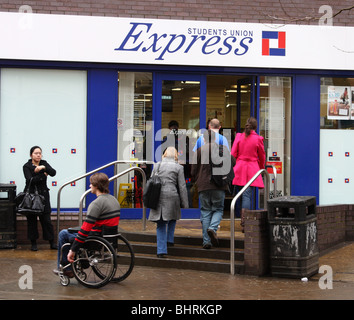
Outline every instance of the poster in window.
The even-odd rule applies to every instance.
[[[351,91],[351,119],[354,119],[354,89],[352,86]]]
[[[347,86],[328,86],[328,96],[327,117],[328,119],[337,120],[349,120],[351,117],[351,87]]]

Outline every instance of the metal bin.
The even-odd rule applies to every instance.
[[[5,248],[17,248],[16,225],[16,208],[14,200],[16,196],[16,185],[12,184],[0,184],[0,249]]]
[[[316,197],[304,196],[287,196],[272,199],[268,201],[268,212],[270,247],[270,268],[273,276],[296,278],[309,277],[318,273],[319,263],[319,255],[317,241]]]

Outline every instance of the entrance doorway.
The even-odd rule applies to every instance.
[[[248,117],[253,116],[258,120],[258,133],[263,136],[267,162],[276,166],[278,171],[277,179],[278,195],[290,195],[291,133],[291,77],[231,75],[198,75],[163,73],[133,72],[119,72],[118,103],[118,134],[117,159],[160,161],[163,152],[169,144],[176,146],[179,153],[179,160],[183,163],[188,191],[190,209],[182,209],[182,218],[200,218],[198,193],[190,177],[190,162],[197,139],[206,127],[209,120],[216,118],[221,122],[221,133],[227,138],[230,151],[236,134],[244,131],[244,126]],[[124,196],[132,200],[122,207],[124,216],[127,209],[138,209],[142,208],[141,177],[132,173],[118,180],[117,192],[121,190]],[[262,189],[254,197],[254,208],[262,207]],[[227,193],[224,218],[228,216],[233,195]],[[142,216],[140,211],[129,210],[129,218]],[[151,171],[151,165],[140,165],[146,172],[149,179]],[[119,165],[119,172],[130,166],[128,165]],[[273,190],[272,180],[269,190]]]
[[[209,75],[207,78],[207,94],[206,109],[207,121],[217,117],[221,124],[221,132],[228,140],[230,151],[236,134],[244,131],[244,127],[247,119],[251,116],[256,116],[255,111],[255,77],[250,77],[231,75]],[[231,202],[236,192],[232,189],[231,192],[227,192],[225,196],[224,214],[224,218],[228,218],[229,216]],[[236,217],[240,215],[236,210]]]
[[[157,74],[155,81],[155,90],[154,95],[157,97],[154,104],[155,116],[155,155],[156,161],[160,160],[163,153],[168,146],[173,146],[177,149],[179,162],[184,168],[185,179],[188,193],[189,209],[183,209],[182,216],[188,216],[194,212],[198,217],[199,213],[195,210],[199,208],[199,203],[198,192],[194,183],[191,178],[191,162],[193,155],[193,150],[199,135],[199,130],[204,127],[205,119],[205,108],[200,107],[205,105],[205,77],[201,76],[175,75],[173,74]]]

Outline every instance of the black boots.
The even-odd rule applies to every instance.
[[[29,250],[34,251],[38,251],[36,240],[31,240],[31,249]]]
[[[56,244],[55,244],[53,240],[49,241],[50,245],[50,249],[55,250],[59,249],[58,248]]]
[[[38,251],[38,249],[37,245],[36,240],[31,240],[31,246],[30,250],[33,251]],[[55,250],[59,249],[58,248],[54,241],[52,240],[49,241],[50,247],[50,249]]]

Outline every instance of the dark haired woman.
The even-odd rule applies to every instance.
[[[236,158],[236,164],[234,168],[235,177],[232,184],[237,186],[240,191],[258,171],[265,168],[265,154],[263,142],[264,138],[258,135],[255,131],[257,128],[257,120],[251,116],[246,123],[244,132],[242,134],[238,133],[232,147],[231,154]],[[241,224],[242,232],[244,232],[244,209],[251,209],[251,198],[254,187],[264,188],[262,177],[260,175],[243,194],[242,197]]]
[[[26,181],[25,191],[26,190],[32,178],[30,193],[34,192],[35,185],[37,187],[38,193],[44,196],[45,200],[45,206],[43,214],[38,216],[41,223],[43,234],[43,239],[49,241],[51,249],[58,249],[54,241],[54,235],[53,226],[50,219],[51,211],[49,192],[47,185],[47,175],[54,176],[56,175],[56,170],[51,167],[48,162],[42,159],[42,150],[39,146],[35,146],[30,149],[30,158],[27,163],[24,163],[23,170]],[[37,215],[27,215],[27,223],[28,237],[31,242],[31,251],[38,251],[36,241],[39,237],[37,223]]]

